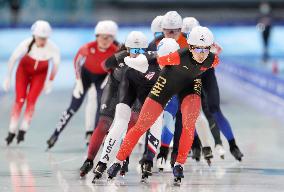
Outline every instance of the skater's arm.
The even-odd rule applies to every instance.
[[[53,45],[52,47],[53,57],[52,55],[53,64],[51,72],[49,78],[50,81],[53,81],[58,71],[58,68],[61,61],[60,52],[59,48],[57,46]]]
[[[86,60],[87,50],[87,46],[84,46],[80,48],[76,55],[74,59],[74,65],[76,78],[77,80],[81,79],[81,68],[84,64]]]
[[[124,51],[121,51],[115,54],[106,60],[105,65],[106,66],[104,66],[106,70],[114,70],[112,69],[123,67],[119,65],[121,64],[119,63],[124,63],[124,59],[128,54],[126,50],[122,50]]]
[[[28,45],[32,39],[30,38],[28,39],[27,39],[21,42],[18,46],[14,51],[9,59],[8,64],[8,71],[7,76],[9,76],[9,78],[12,74],[13,69],[15,64],[18,59],[26,53],[28,49]]]
[[[211,52],[218,55],[222,52],[222,48],[219,44],[218,45],[215,41],[211,47],[210,52]]]

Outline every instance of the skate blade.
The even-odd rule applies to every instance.
[[[148,178],[142,178],[140,182],[143,184],[147,184],[148,182]]]
[[[211,167],[211,163],[212,164],[210,160],[206,160],[209,167]]]
[[[181,183],[181,178],[175,178],[173,184],[175,186],[180,187]]]
[[[80,179],[84,179],[85,178],[87,174],[83,172],[80,172]]]

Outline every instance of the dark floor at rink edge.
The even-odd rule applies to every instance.
[[[241,163],[235,161],[228,151],[228,144],[224,142],[227,153],[224,161],[215,155],[210,168],[204,161],[197,163],[189,158],[185,167],[185,176],[180,187],[173,187],[173,177],[169,167],[165,173],[159,173],[154,169],[154,174],[146,184],[141,184],[138,161],[141,155],[142,148],[137,147],[130,160],[130,172],[123,178],[119,177],[111,182],[107,182],[105,177],[94,185],[91,181],[94,174],[90,173],[84,180],[79,178],[79,169],[86,155],[86,150],[84,138],[84,110],[80,110],[78,114],[71,120],[70,124],[61,136],[56,146],[49,152],[45,152],[47,139],[53,131],[61,113],[65,110],[70,101],[70,91],[54,92],[48,96],[43,95],[39,101],[31,127],[26,136],[26,142],[17,146],[14,142],[10,147],[6,147],[4,140],[7,133],[10,109],[13,98],[12,94],[0,96],[0,128],[1,141],[0,150],[0,192],[12,191],[19,192],[45,192],[68,191],[73,192],[82,191],[133,191],[137,192],[142,191],[170,191],[231,192],[249,192],[253,191],[264,192],[284,191],[284,157],[283,150],[284,142],[283,138],[284,130],[281,121],[247,105],[244,98],[240,98],[226,89],[222,89],[222,108],[232,125],[239,145],[245,156]]]

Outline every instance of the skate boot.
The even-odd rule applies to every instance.
[[[220,157],[222,159],[226,158],[225,157],[225,155],[226,151],[225,151],[223,146],[221,144],[217,144],[215,147],[215,149],[217,153]]]
[[[198,147],[194,147],[196,148],[192,148],[192,159],[196,160],[198,163],[200,161],[201,153],[201,149]]]
[[[108,179],[111,180],[115,177],[116,177],[117,173],[119,172],[121,168],[121,164],[119,163],[116,163],[112,164],[112,165],[107,171],[108,175]]]
[[[21,130],[18,132],[17,139],[17,144],[18,144],[23,141],[24,141],[24,138],[26,131]]]
[[[124,161],[120,171],[120,175],[124,177],[127,172],[128,172],[129,158],[127,158],[126,161]]]
[[[177,154],[173,152],[171,154],[171,158],[170,165],[171,163],[171,168],[174,168],[175,163],[177,158]]]
[[[147,159],[141,167],[142,169],[142,174],[141,181],[142,183],[146,183],[148,179],[149,176],[152,176],[152,172],[153,162],[148,160]]]
[[[210,146],[208,147],[203,147],[202,149],[202,153],[204,157],[204,158],[207,162],[210,167],[211,165],[211,160],[213,157],[212,151]]]
[[[49,140],[47,140],[48,147],[47,150],[51,149],[55,144],[59,136],[59,132],[57,131],[55,131],[52,135]]]
[[[107,167],[107,164],[100,161],[99,161],[96,167],[93,172],[94,173],[94,177],[92,183],[93,183],[95,184],[97,180],[99,180],[102,176]]]
[[[183,169],[184,168],[180,165],[175,165],[173,169],[174,181],[174,185],[176,186],[180,186],[181,182],[181,179],[184,178]]]
[[[242,157],[244,156],[240,150],[239,149],[237,145],[232,145],[234,146],[230,146],[230,150],[231,154],[235,157],[236,160],[241,161],[242,161]]]
[[[161,146],[160,148],[160,152],[157,156],[157,167],[161,173],[162,172],[163,172],[166,166],[167,156],[168,156],[169,148],[167,147]]]
[[[88,159],[87,158],[80,169],[80,177],[83,177],[88,174],[89,170],[90,172],[93,167],[93,161]]]
[[[87,131],[85,135],[86,145],[87,147],[89,145],[93,131]]]
[[[6,140],[7,144],[7,146],[10,145],[15,137],[15,134],[14,133],[10,133],[9,131],[8,135],[5,140]]]
[[[139,160],[139,164],[141,165],[145,164],[144,163],[147,159],[147,154],[143,154],[142,158]]]

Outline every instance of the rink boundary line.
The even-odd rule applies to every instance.
[[[56,165],[68,162],[74,161],[80,158],[82,158],[81,154],[80,157],[78,154],[78,156],[66,159],[55,162],[52,162],[49,164]]]

